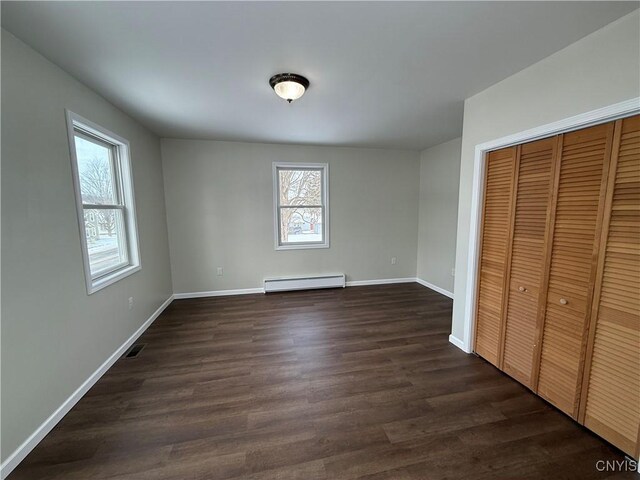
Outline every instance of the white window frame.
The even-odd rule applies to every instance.
[[[273,162],[273,192],[274,214],[274,228],[275,250],[288,250],[307,249],[330,248],[329,237],[330,228],[329,225],[329,167],[328,163],[301,163],[279,162]],[[280,228],[281,228],[280,215],[281,208],[279,190],[279,177],[278,173],[280,169],[287,170],[318,170],[322,172],[321,205],[307,207],[319,207],[323,209],[323,241],[319,242],[313,242],[297,243],[293,242],[281,243]]]
[[[134,194],[134,188],[131,167],[129,142],[124,138],[92,122],[73,112],[66,110],[67,129],[74,189],[87,292],[90,295],[140,270],[141,266]],[[118,203],[110,205],[98,205],[84,203],[82,197],[75,141],[76,131],[88,137],[93,137],[99,142],[105,143],[112,149],[115,172],[115,189],[117,193]],[[101,209],[99,208],[119,209],[122,213],[125,232],[127,258],[127,262],[93,276],[91,272],[84,217],[84,209]]]

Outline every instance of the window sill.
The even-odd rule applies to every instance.
[[[141,269],[141,265],[130,265],[99,278],[91,281],[87,283],[87,293],[90,295],[131,275]]]
[[[321,249],[330,247],[328,243],[324,243],[320,244],[296,244],[280,245],[276,245],[275,249],[276,251],[285,250],[290,250],[313,249]]]

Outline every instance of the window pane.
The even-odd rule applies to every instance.
[[[104,144],[93,141],[87,137],[79,135],[75,135],[75,143],[78,166],[78,170],[83,203],[96,204],[118,204],[115,194],[115,187],[113,162],[111,156],[112,148]]]
[[[322,172],[319,170],[286,170],[278,169],[279,178],[280,198],[280,205],[322,205]]]
[[[126,237],[122,211],[118,209],[84,209],[85,228],[91,274],[94,278],[100,275],[114,270],[128,263],[128,258],[126,244]]]
[[[323,208],[290,208],[285,207],[280,209],[281,220],[280,239],[282,244],[287,243],[302,243],[323,242]]]

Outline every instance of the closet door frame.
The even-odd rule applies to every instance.
[[[633,115],[640,114],[640,97],[631,99],[565,119],[494,140],[479,144],[475,146],[471,203],[466,285],[463,311],[464,313],[463,338],[459,339],[452,335],[450,341],[467,353],[473,353],[475,345],[475,326],[477,318],[477,292],[479,281],[479,273],[481,248],[481,228],[483,219],[484,189],[487,155],[491,151],[553,136],[616,120]]]

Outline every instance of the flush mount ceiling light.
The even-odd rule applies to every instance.
[[[301,97],[309,86],[309,80],[300,75],[291,73],[281,73],[273,76],[269,81],[270,86],[272,87],[277,95],[290,103],[295,100]]]

